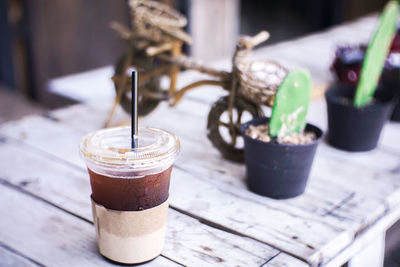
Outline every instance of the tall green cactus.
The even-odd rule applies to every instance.
[[[269,127],[269,135],[273,137],[286,135],[293,133],[300,133],[304,128],[306,124],[306,117],[311,97],[312,82],[309,73],[304,70],[296,70],[289,73],[282,83],[278,88],[274,104],[272,110]]]
[[[390,46],[396,31],[396,27],[399,10],[399,2],[395,1],[389,1],[386,5],[379,20],[379,25],[367,49],[358,85],[356,91],[354,101],[354,106],[360,107],[369,103],[372,98],[375,91],[384,66],[385,60],[389,52]]]

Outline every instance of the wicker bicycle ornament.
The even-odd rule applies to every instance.
[[[161,100],[169,101],[170,106],[175,106],[187,91],[202,86],[218,86],[227,91],[228,95],[214,103],[209,113],[207,126],[209,139],[225,158],[235,161],[243,161],[243,148],[241,143],[240,128],[244,114],[248,114],[250,118],[264,115],[260,105],[272,106],[277,89],[288,73],[287,69],[275,62],[269,61],[248,61],[247,58],[252,49],[269,38],[269,34],[265,30],[252,37],[246,36],[239,38],[232,60],[232,68],[230,72],[216,69],[198,62],[182,54],[181,48],[183,43],[191,44],[192,39],[182,28],[187,24],[186,18],[175,10],[159,2],[142,0],[129,0],[132,19],[132,29],[115,22],[110,26],[118,32],[120,38],[128,42],[131,47],[116,64],[113,79],[116,90],[115,103],[107,121],[106,126],[110,125],[116,107],[120,105],[129,113],[131,109],[130,80],[128,69],[134,67],[140,72],[139,85],[139,114],[143,116],[155,109]],[[209,78],[196,81],[178,89],[176,85],[179,73],[184,70],[194,70],[208,75]],[[169,88],[161,88],[159,79],[166,75],[169,79]]]

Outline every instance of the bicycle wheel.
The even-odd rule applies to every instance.
[[[131,95],[131,80],[130,75],[131,74],[127,73],[129,68],[133,67],[139,70],[145,72],[149,71],[154,68],[158,64],[154,60],[147,57],[142,53],[134,53],[130,63],[125,62],[130,59],[127,53],[120,58],[117,62],[115,66],[114,85],[117,93],[119,91],[118,84],[119,80],[123,75],[127,75],[128,78],[122,88],[123,92],[120,102],[121,107],[127,112],[131,113],[132,98]],[[160,94],[161,96],[162,91],[160,85],[160,77],[156,76],[149,79],[146,83],[139,86],[138,91],[138,115],[143,116],[147,115],[155,109],[161,100],[161,99],[150,95],[155,95]],[[140,80],[140,74],[139,77]]]
[[[252,103],[241,97],[236,97],[234,102],[233,113],[233,122],[230,122],[228,112],[228,105],[229,95],[221,98],[215,103],[213,105],[209,113],[207,128],[208,132],[207,136],[212,143],[226,159],[238,162],[244,162],[243,139],[240,132],[240,127],[242,123],[256,117],[263,116],[263,112],[259,105]]]

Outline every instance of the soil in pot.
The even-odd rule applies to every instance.
[[[269,125],[267,124],[256,125],[249,125],[249,128],[245,132],[246,135],[252,138],[265,142],[273,142],[281,144],[286,144],[301,145],[308,144],[312,142],[316,139],[316,135],[312,132],[291,133],[287,135],[275,137],[271,137],[269,134]]]

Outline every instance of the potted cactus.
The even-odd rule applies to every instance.
[[[376,91],[377,87],[391,43],[396,31],[397,16],[399,11],[399,5],[397,1],[390,1],[386,6],[380,18],[379,25],[366,51],[359,80],[355,90],[353,85],[336,84],[332,85],[325,95],[328,109],[328,140],[330,144],[340,149],[351,151],[366,151],[374,149],[377,145],[381,131],[390,114],[395,103],[393,94],[383,90]]]
[[[335,58],[331,67],[332,71],[334,72],[337,79],[340,83],[349,84],[355,89],[358,84],[360,74],[366,48],[364,45],[355,45],[353,46],[340,46],[336,49]],[[400,97],[400,29],[398,24],[397,30],[388,56],[385,63],[377,90],[385,90]],[[400,103],[398,102],[393,111],[391,117],[391,121],[400,121]]]
[[[311,77],[305,70],[296,70],[289,73],[278,89],[270,118],[262,117],[254,119],[242,125],[241,130],[244,139],[248,186],[250,190],[256,193],[273,198],[280,199],[295,197],[303,193],[305,189],[312,164],[317,146],[323,135],[322,131],[317,127],[306,123],[306,117],[311,97]]]

